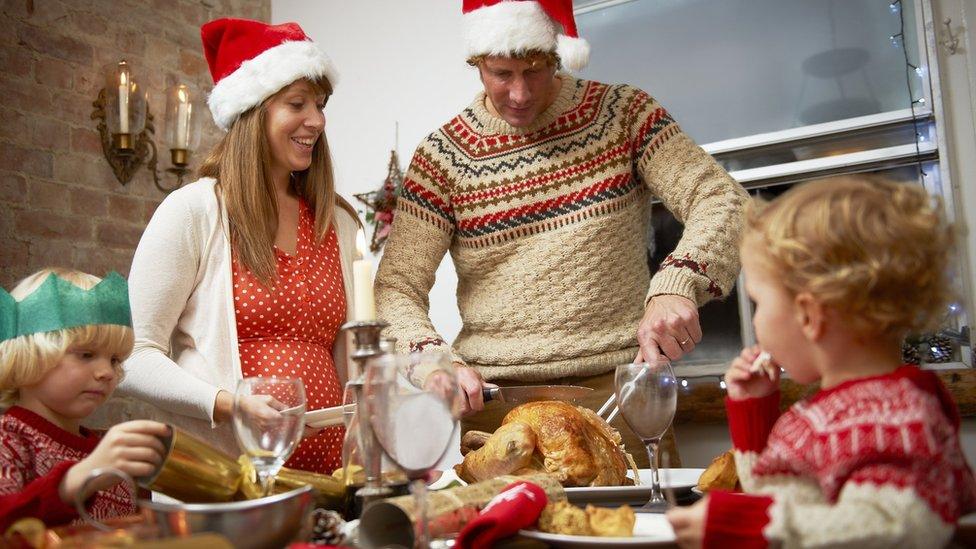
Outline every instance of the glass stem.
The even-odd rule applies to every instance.
[[[275,482],[275,476],[270,470],[258,470],[258,476],[262,491],[262,497],[266,497],[272,494]]]
[[[658,450],[660,439],[654,439],[645,442],[646,447],[649,459],[649,463],[651,474],[652,488],[651,499],[649,503],[656,503],[665,501],[662,494],[659,479],[659,474],[657,458]]]
[[[427,516],[427,485],[424,478],[413,480],[411,488],[414,498],[418,518],[416,542],[414,546],[419,549],[427,549],[430,544],[430,537],[429,526]]]

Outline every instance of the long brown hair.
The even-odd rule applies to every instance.
[[[266,118],[267,106],[281,91],[246,112],[235,121],[201,166],[198,176],[216,178],[218,198],[227,210],[230,241],[235,258],[267,287],[273,287],[276,279],[276,263],[273,249],[278,222],[278,206],[272,179],[270,149],[266,135]],[[336,195],[331,156],[324,132],[313,146],[310,168],[301,172],[293,172],[291,182],[294,192],[306,202],[314,213],[316,238],[324,237],[333,223],[334,207],[338,204],[356,218],[355,210],[344,200]],[[317,93],[325,93],[327,97],[332,93],[332,85],[324,77],[311,82]]]

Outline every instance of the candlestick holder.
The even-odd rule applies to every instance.
[[[369,395],[366,390],[365,377],[367,362],[383,354],[380,344],[380,333],[389,324],[376,320],[371,321],[354,321],[344,324],[340,329],[352,332],[354,348],[349,357],[355,362],[356,370],[350,373],[350,380],[347,384],[347,389],[354,390],[356,397],[356,415],[350,425],[355,424],[356,433],[349,433],[358,436],[362,462],[365,475],[365,485],[356,492],[355,496],[364,509],[373,502],[393,495],[393,489],[384,485],[382,474],[382,450],[374,435],[370,419],[373,412]],[[344,467],[348,468],[348,464],[343,463]]]

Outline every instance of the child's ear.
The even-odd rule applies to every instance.
[[[797,319],[803,333],[810,341],[815,342],[821,338],[824,332],[824,327],[826,311],[822,304],[809,293],[803,292],[796,295],[794,301]]]

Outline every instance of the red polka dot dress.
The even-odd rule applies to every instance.
[[[277,263],[277,285],[271,292],[234,259],[233,264],[234,299],[242,372],[245,377],[270,376],[301,378],[305,387],[308,411],[342,405],[342,392],[332,352],[338,329],[345,322],[346,304],[337,235],[333,227],[319,243],[315,241],[314,214],[303,200],[300,204],[300,217],[296,252],[294,256],[275,248]],[[304,439],[286,463],[286,467],[328,474],[340,466],[344,426],[326,428],[315,436]]]

